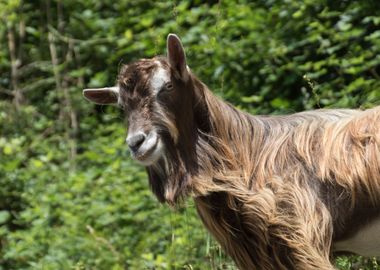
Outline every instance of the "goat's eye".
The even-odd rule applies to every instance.
[[[169,95],[170,96],[173,89],[173,86],[171,82],[168,82],[164,84],[159,92],[159,96],[166,97]]]
[[[165,85],[165,89],[170,91],[171,90],[173,89],[173,86],[171,82],[167,82]]]

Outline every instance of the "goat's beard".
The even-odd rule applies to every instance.
[[[186,171],[184,166],[180,159],[171,159],[170,162],[166,156],[163,156],[159,161],[151,166],[147,167],[147,171],[149,176],[149,183],[151,187],[152,191],[156,196],[160,202],[166,202],[169,204],[173,205],[179,202],[183,198],[187,195],[189,188],[189,184],[191,177]]]
[[[189,193],[192,176],[197,172],[197,167],[196,156],[178,149],[182,149],[175,144],[170,136],[160,136],[164,143],[162,156],[160,158],[157,162],[146,168],[149,176],[149,183],[153,193],[154,193],[160,202],[166,202],[169,204],[173,205],[179,202]]]

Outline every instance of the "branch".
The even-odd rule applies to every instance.
[[[13,101],[17,110],[19,110],[19,108],[21,104],[23,98],[21,93],[19,90],[18,73],[19,59],[17,59],[16,52],[16,42],[14,30],[12,26],[9,26],[7,30],[8,44],[9,51],[11,63],[11,81],[13,93]]]
[[[112,37],[102,38],[90,39],[86,40],[74,38],[62,34],[58,31],[53,26],[49,25],[48,24],[48,29],[54,36],[55,37],[61,41],[65,42],[66,43],[74,43],[78,44],[79,43],[83,45],[91,45],[100,43],[104,43],[113,42],[117,40],[117,37],[111,38]]]
[[[10,96],[14,96],[14,95],[13,91],[7,89],[1,88],[0,89],[0,93],[5,94]]]
[[[26,31],[25,20],[23,19],[21,19],[19,23],[19,38],[18,51],[18,55],[17,57],[19,61],[20,61],[19,66],[21,66],[21,62],[23,51],[22,45],[24,41]]]

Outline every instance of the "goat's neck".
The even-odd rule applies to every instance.
[[[193,187],[198,188],[194,193],[202,194],[225,189],[224,184],[228,185],[242,181],[248,181],[251,177],[253,170],[252,156],[256,150],[252,147],[252,139],[260,140],[263,136],[259,121],[255,117],[242,112],[236,109],[229,104],[224,102],[214,95],[203,83],[201,87],[206,114],[202,114],[204,119],[208,124],[207,128],[200,128],[198,131],[199,136],[197,142],[197,155],[199,167],[199,175],[195,178]],[[245,183],[250,185],[252,183]]]

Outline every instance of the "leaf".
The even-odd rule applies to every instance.
[[[2,210],[4,211],[0,211],[0,224],[3,224],[7,222],[10,218],[10,213],[8,211]]]

